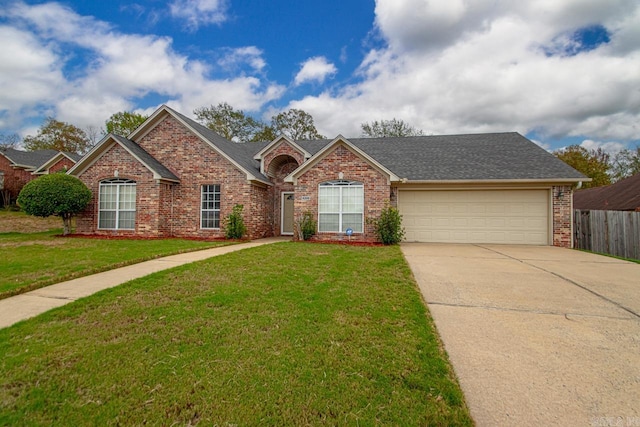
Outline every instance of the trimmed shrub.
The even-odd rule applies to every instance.
[[[26,184],[18,196],[17,203],[27,214],[42,217],[54,215],[60,216],[63,220],[64,228],[63,235],[71,233],[71,218],[84,210],[91,200],[92,194],[85,184],[76,177],[59,173],[54,174],[44,175]]]

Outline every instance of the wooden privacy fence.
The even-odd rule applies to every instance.
[[[640,212],[622,211],[580,210],[574,210],[574,244],[575,248],[588,250],[627,258],[640,259]]]

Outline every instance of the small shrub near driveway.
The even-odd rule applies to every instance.
[[[392,245],[400,243],[404,237],[405,233],[404,229],[402,226],[402,217],[397,209],[391,206],[387,205],[382,210],[380,216],[372,221],[375,233],[379,241],[386,245]]]

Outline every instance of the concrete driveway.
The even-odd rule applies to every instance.
[[[462,387],[473,417],[479,426],[528,425],[613,426],[640,426],[640,265],[610,258],[561,248],[494,245],[461,245],[408,243],[401,246],[423,294]]]

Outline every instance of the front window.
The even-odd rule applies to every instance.
[[[319,232],[344,232],[350,227],[355,233],[363,233],[364,191],[363,184],[358,182],[352,181],[339,180],[322,183],[319,188]]]
[[[131,180],[119,179],[113,179],[100,182],[99,197],[99,208],[98,229],[132,230],[135,229],[136,199],[136,182]]]
[[[201,190],[201,228],[206,229],[215,229],[220,228],[220,185],[217,184],[213,185],[202,185]]]

